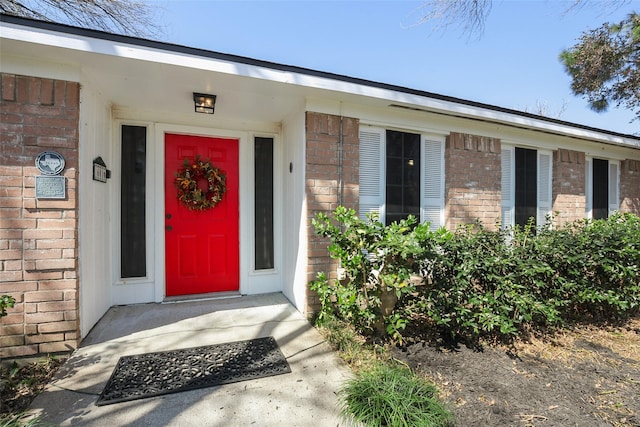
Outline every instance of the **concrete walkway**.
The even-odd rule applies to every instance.
[[[336,392],[350,373],[316,331],[299,312],[295,310],[280,293],[226,299],[165,304],[150,304],[114,307],[109,310],[61,369],[56,378],[32,403],[31,410],[42,415],[43,425],[126,426],[343,426],[346,422],[338,415]],[[291,367],[292,373],[248,381],[98,407],[96,403],[120,356],[252,339],[273,335]]]

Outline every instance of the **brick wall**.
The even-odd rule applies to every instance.
[[[328,240],[316,235],[310,220],[319,212],[330,213],[339,205],[339,148],[341,121],[342,125],[343,156],[342,165],[343,196],[342,205],[357,210],[359,202],[359,121],[356,119],[336,116],[317,113],[306,112],[306,189],[307,211],[308,259],[307,277],[309,282],[315,279],[318,272],[324,271],[330,279],[335,279],[337,263],[328,256]],[[312,291],[308,291],[306,313],[316,313],[319,307],[318,297]]]
[[[553,204],[552,211],[558,214],[555,221],[556,225],[562,225],[568,222],[576,221],[585,217],[586,202],[585,191],[585,153],[566,149],[559,149],[553,152]]]
[[[79,83],[6,74],[1,74],[0,137],[0,294],[8,294],[16,298],[16,306],[8,311],[8,315],[0,319],[0,358],[16,357],[68,351],[76,347],[79,339],[77,258],[77,205],[76,201],[78,150]],[[58,151],[65,159],[64,175],[67,183],[67,200],[36,200],[35,195],[35,176],[41,174],[35,166],[35,158],[41,151]]]
[[[446,227],[453,230],[460,224],[473,223],[479,219],[488,228],[494,229],[497,221],[501,219],[501,141],[498,139],[459,133],[452,133],[446,138],[445,151],[445,205]]]
[[[620,185],[620,198],[621,202],[620,209],[623,212],[630,212],[640,216],[640,161],[627,159],[621,162]]]

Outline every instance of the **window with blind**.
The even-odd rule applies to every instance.
[[[606,219],[619,209],[619,164],[617,161],[594,158],[587,158],[585,174],[586,214],[587,218],[598,219]]]
[[[378,214],[380,221],[387,224],[406,218],[410,215],[416,216],[423,222],[429,222],[433,230],[443,225],[443,204],[444,193],[443,180],[444,142],[421,134],[370,127],[363,127],[360,132],[360,217],[364,218],[368,214],[374,212]]]
[[[501,156],[502,180],[502,223],[503,229],[514,225],[525,226],[532,218],[535,225],[540,226],[545,224],[552,208],[552,153],[542,150],[536,150],[503,145]]]

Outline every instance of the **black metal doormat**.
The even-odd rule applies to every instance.
[[[207,387],[288,373],[292,371],[273,337],[268,337],[243,341],[176,350],[121,357],[97,402],[98,406]]]

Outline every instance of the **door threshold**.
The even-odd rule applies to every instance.
[[[225,299],[238,298],[242,296],[238,291],[229,291],[227,292],[219,292],[200,294],[193,294],[189,295],[177,296],[165,297],[162,304],[168,304],[190,302],[213,300]]]

